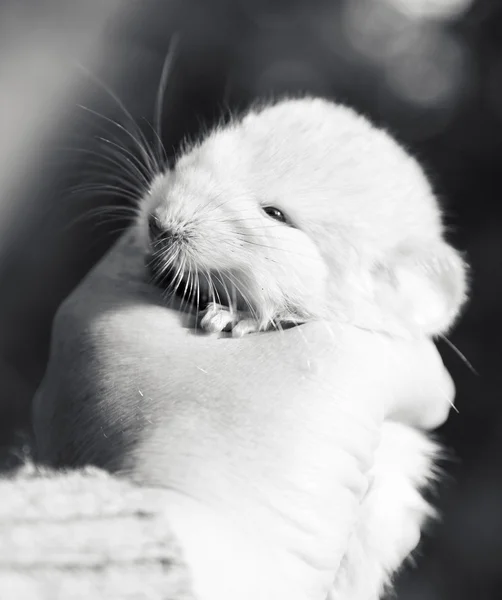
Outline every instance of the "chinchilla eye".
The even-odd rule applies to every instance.
[[[263,211],[270,217],[277,221],[284,223],[288,223],[288,219],[287,218],[283,212],[277,208],[272,206],[265,206],[264,208],[263,206]]]

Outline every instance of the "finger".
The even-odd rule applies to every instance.
[[[350,326],[328,326],[324,323],[310,324],[304,331],[315,359],[310,361],[311,365],[324,366],[326,362],[337,361],[338,388],[341,384],[340,374],[345,374],[353,393],[349,394],[351,409],[356,413],[377,414],[379,409],[376,405],[381,398],[383,402],[383,417],[400,421],[414,427],[428,430],[436,428],[445,422],[454,403],[455,387],[433,342],[428,339],[412,340],[396,338]],[[369,387],[366,395],[358,392],[357,385]]]
[[[428,341],[399,343],[395,350],[397,360],[393,391],[387,409],[386,417],[404,422],[412,426],[428,430],[434,429],[442,425],[448,417],[450,410],[454,406],[455,387],[452,379],[444,365],[438,351],[432,342]]]

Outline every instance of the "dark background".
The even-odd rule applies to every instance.
[[[76,106],[81,103],[133,130],[132,124],[103,88],[111,88],[125,104],[149,140],[154,137],[145,120],[152,121],[160,75],[172,32],[181,34],[173,70],[169,78],[163,106],[163,143],[171,155],[184,135],[194,135],[230,108],[238,110],[258,96],[305,90],[350,104],[387,128],[424,164],[443,204],[452,242],[465,253],[472,267],[471,301],[450,339],[474,366],[476,374],[442,341],[438,345],[457,386],[458,414],[454,412],[439,434],[456,457],[444,465],[448,473],[437,501],[445,519],[425,540],[416,559],[417,567],[404,572],[398,586],[399,600],[486,600],[502,598],[502,375],[501,345],[502,231],[502,3],[497,0],[276,0],[199,0],[122,2],[112,17],[101,14],[108,2],[87,3],[85,11],[75,3],[44,0],[0,2],[0,33],[22,30],[39,44],[33,56],[40,56],[40,40],[47,42],[47,63],[69,59],[62,67],[73,76],[73,84],[59,105],[55,121],[36,141],[26,138],[31,158],[0,191],[0,224],[0,430],[4,446],[9,443],[11,433],[28,422],[29,404],[45,366],[53,314],[64,297],[110,245],[126,224],[123,210],[88,212],[97,207],[128,205],[129,196],[82,188],[84,182],[110,183],[110,174],[131,178],[99,157],[83,151],[111,154],[95,135],[115,136],[126,146],[130,140],[119,127]],[[25,97],[36,99],[44,69],[26,70],[18,52],[8,48],[0,35],[0,58],[18,75],[17,84],[36,81]],[[0,123],[8,123],[17,107],[0,61]],[[73,66],[74,54],[103,83]],[[85,41],[95,51],[91,60],[83,51]]]

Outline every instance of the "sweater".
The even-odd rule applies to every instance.
[[[139,487],[94,468],[63,472],[38,467],[28,462],[11,475],[0,480],[0,600],[193,600],[188,572],[164,512],[162,490]]]

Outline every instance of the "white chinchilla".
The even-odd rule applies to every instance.
[[[200,325],[210,332],[231,328],[234,336],[311,320],[341,321],[396,336],[416,337],[443,334],[454,323],[466,297],[466,266],[459,254],[445,240],[440,208],[421,167],[395,140],[350,109],[322,99],[308,97],[255,106],[242,117],[215,129],[179,157],[173,169],[157,176],[141,205],[136,229],[143,242],[151,271],[159,282],[165,277],[171,287],[206,309]],[[420,493],[432,477],[438,447],[422,433],[391,421],[384,424],[370,488],[361,506],[361,516],[330,595],[333,600],[377,600],[391,581],[391,576],[418,542],[423,521],[433,512]]]

